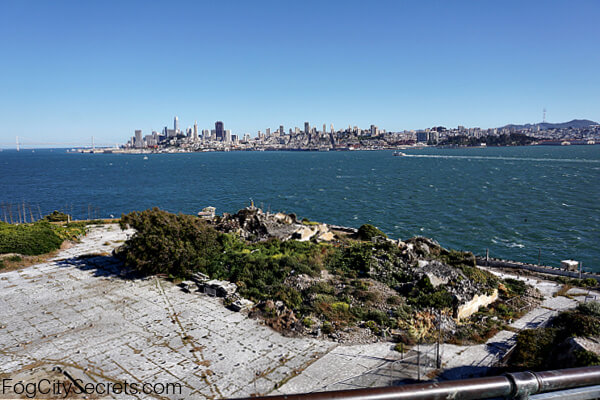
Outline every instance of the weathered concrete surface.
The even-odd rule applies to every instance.
[[[84,259],[74,258],[83,254],[109,252],[127,235],[113,226],[94,229],[81,243],[61,253],[54,261],[20,270],[0,274],[0,374],[17,380],[40,376],[40,371],[59,366],[88,382],[181,382],[184,387],[183,395],[210,398],[247,396],[256,393],[269,393],[277,385],[294,375],[335,346],[332,342],[304,338],[296,339],[284,337],[242,314],[227,310],[218,299],[192,293],[185,293],[178,287],[162,279],[126,280],[116,275],[119,270],[114,259],[106,256]],[[184,396],[175,395],[165,397],[180,398]]]
[[[17,271],[0,273],[0,376],[30,382],[44,377],[54,379],[62,377],[51,369],[60,366],[85,382],[123,382],[152,383],[182,382],[183,394],[153,396],[172,398],[192,397],[201,398],[240,397],[254,394],[289,393],[391,385],[417,378],[420,368],[422,379],[434,368],[435,350],[434,346],[421,346],[421,356],[417,358],[415,349],[408,352],[402,361],[389,342],[355,346],[341,346],[329,341],[305,338],[286,338],[242,314],[226,310],[219,299],[182,291],[177,286],[158,278],[132,280],[121,277],[117,262],[110,256],[77,258],[86,254],[108,254],[133,232],[122,232],[116,225],[95,228],[77,245],[62,252],[49,262]],[[513,342],[514,333],[503,330],[483,345],[466,347],[443,345],[441,351],[447,378],[466,377],[494,364]],[[561,287],[555,283],[528,279],[547,297],[540,307],[511,324],[516,329],[538,326],[560,311],[575,306],[575,300],[551,296]],[[579,300],[596,293],[569,291]],[[133,396],[146,399],[150,395]]]

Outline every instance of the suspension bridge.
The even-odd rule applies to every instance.
[[[29,139],[22,136],[16,136],[15,142],[0,142],[0,147],[10,148],[14,146],[18,152],[21,148],[60,147],[93,148],[98,147],[102,148],[111,147],[118,148],[120,144],[112,143],[95,142],[93,135],[89,142],[46,142],[35,139]]]

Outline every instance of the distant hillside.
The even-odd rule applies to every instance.
[[[535,124],[514,125],[514,124],[507,125],[502,128],[522,129],[535,127],[539,125],[541,130],[552,129],[562,129],[571,127],[574,128],[584,128],[588,127],[592,125],[597,125],[600,123],[589,120],[584,120],[576,119],[568,122],[558,123],[547,123],[547,122]]]

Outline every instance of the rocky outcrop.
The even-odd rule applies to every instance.
[[[335,235],[326,224],[306,224],[298,222],[294,214],[277,213],[273,214],[269,213],[264,213],[261,209],[254,207],[249,207],[239,211],[235,214],[224,213],[222,217],[214,218],[215,227],[221,232],[238,234],[243,238],[250,241],[261,241],[276,238],[283,241],[292,239],[300,241],[316,240],[317,241],[331,241],[335,239]]]

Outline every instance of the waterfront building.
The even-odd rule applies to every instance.
[[[231,140],[233,144],[238,144],[239,142],[239,140],[238,135],[234,134],[232,135],[231,136]]]
[[[417,131],[416,135],[417,137],[417,142],[424,143],[428,142],[429,138],[428,132],[424,131]]]
[[[223,141],[224,139],[224,125],[222,121],[217,121],[215,124],[215,133],[216,135],[215,140]]]

